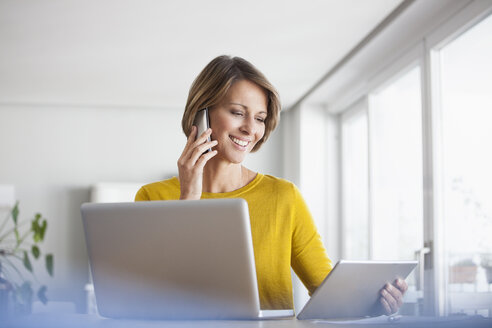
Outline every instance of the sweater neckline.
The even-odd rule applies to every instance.
[[[219,193],[206,192],[202,192],[202,198],[224,198],[228,197],[231,198],[236,197],[248,191],[249,191],[259,184],[262,179],[263,179],[264,175],[260,173],[257,173],[254,179],[250,182],[244,186],[238,189],[229,192]],[[180,185],[178,177],[174,177],[175,182],[179,188]]]

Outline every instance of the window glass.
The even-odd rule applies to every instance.
[[[416,258],[415,251],[423,247],[423,204],[422,159],[422,118],[420,68],[416,67],[391,83],[380,91],[371,95],[369,108],[370,120],[371,199],[372,245],[371,259],[380,260],[412,260]],[[406,310],[413,314],[417,313],[417,300],[423,296],[417,291],[416,270],[406,279],[410,289],[406,295]]]
[[[372,253],[372,259],[391,260],[397,259],[406,260],[414,260],[415,252],[423,246],[423,202],[422,179],[422,140],[421,97],[420,68],[416,67],[371,97],[370,105],[371,163]]]
[[[369,252],[368,197],[368,150],[367,117],[365,108],[360,108],[356,113],[346,117],[342,121],[342,212],[343,218],[342,222],[343,236],[343,258],[348,259],[367,259]]]
[[[490,16],[444,47],[439,53],[441,90],[443,169],[443,216],[447,283],[448,289],[448,312],[458,312],[486,311],[492,302],[492,199],[490,189],[492,185],[492,51],[492,17]]]

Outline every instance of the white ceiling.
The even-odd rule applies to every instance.
[[[134,0],[45,0],[0,0],[0,104],[128,106],[154,106],[166,108],[182,108],[185,103],[189,86],[201,69],[214,57],[221,54],[241,56],[255,64],[279,90],[284,107],[288,107],[296,101],[397,6],[402,0],[314,0],[310,1],[262,0],[237,1],[227,0],[192,1]]]

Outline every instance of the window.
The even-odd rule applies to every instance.
[[[420,68],[416,67],[399,78],[380,91],[372,95],[369,108],[370,118],[371,183],[372,235],[372,259],[395,259],[410,260],[414,259],[414,252],[422,247],[423,242],[422,173],[422,137]]]
[[[439,51],[440,80],[442,139],[443,215],[445,270],[448,291],[447,308],[449,313],[483,311],[486,316],[492,300],[492,201],[490,189],[492,185],[492,154],[491,150],[492,136],[492,43],[492,17],[490,16],[447,45]]]
[[[422,146],[420,76],[420,69],[416,67],[381,90],[371,95],[369,105],[369,132],[366,112],[361,104],[342,120],[342,138],[344,257],[355,259],[399,259],[410,260],[415,258],[414,252],[422,247],[423,242],[422,189]],[[370,149],[368,149],[368,131],[370,136]]]
[[[352,259],[401,260],[414,260],[416,251],[423,247],[423,197],[422,174],[422,118],[420,68],[415,67],[370,96],[368,112],[362,103],[350,110],[349,114],[342,117],[342,176],[343,190],[342,194],[343,218],[343,257]],[[413,274],[408,280],[410,290],[417,290]],[[411,298],[414,304],[419,295],[414,293]]]
[[[471,1],[442,15],[443,22],[425,32],[415,32],[420,41],[397,55],[387,55],[382,47],[379,53],[381,62],[367,60],[367,65],[360,61],[345,64],[344,73],[355,71],[361,73],[351,80],[351,85],[345,89],[346,81],[341,81],[342,99],[338,101],[331,96],[333,114],[345,105],[358,98],[364,100],[338,114],[341,134],[340,149],[340,210],[342,257],[352,259],[414,259],[419,252],[426,265],[418,268],[408,281],[410,289],[406,299],[406,314],[444,315],[456,313],[479,314],[492,317],[492,199],[490,189],[492,185],[492,109],[492,6],[489,2]],[[370,59],[374,47],[364,52]],[[421,287],[425,290],[417,290],[417,272]],[[334,87],[327,83],[327,91]]]
[[[370,156],[371,242],[372,246],[371,259],[380,260],[414,260],[416,251],[421,249],[423,244],[423,200],[422,165],[422,116],[420,67],[415,67],[370,96],[369,108],[370,120]],[[406,308],[401,310],[411,314],[418,314],[418,299],[423,296],[417,289],[415,276],[419,270],[415,270],[407,280],[409,290],[406,295]]]
[[[369,252],[369,238],[368,231],[369,227],[368,214],[368,166],[367,113],[363,105],[358,104],[349,115],[345,115],[342,121],[341,131],[342,137],[342,206],[343,223],[342,221],[343,239],[342,256],[346,259],[367,259]]]

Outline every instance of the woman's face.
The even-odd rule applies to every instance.
[[[255,84],[247,80],[241,80],[234,83],[229,90],[222,102],[211,108],[209,113],[210,117],[210,125],[212,129],[212,139],[218,141],[217,146],[213,148],[218,151],[217,157],[233,163],[241,163],[259,140],[263,137],[265,130],[265,120],[267,116],[267,96],[263,89]]]

